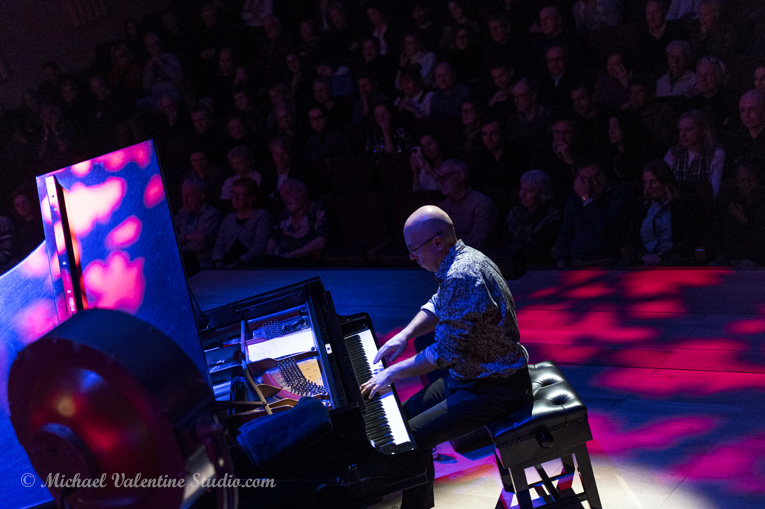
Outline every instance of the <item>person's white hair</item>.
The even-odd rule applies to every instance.
[[[526,184],[535,188],[539,193],[543,204],[553,200],[554,196],[552,180],[549,174],[543,171],[536,169],[525,172],[520,179],[521,184]]]

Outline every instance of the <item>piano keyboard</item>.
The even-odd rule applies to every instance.
[[[385,452],[389,452],[395,446],[409,444],[411,440],[400,408],[393,392],[389,391],[366,401],[366,410],[363,415],[367,436],[375,447]],[[377,352],[377,346],[373,335],[369,330],[365,330],[346,338],[346,342],[358,383],[362,384],[384,369],[381,361],[372,366],[372,362]]]

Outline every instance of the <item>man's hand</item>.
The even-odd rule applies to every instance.
[[[377,394],[381,394],[389,388],[394,379],[394,372],[393,367],[389,367],[378,373],[365,383],[361,385],[361,391],[362,395],[371,399]]]
[[[383,358],[389,361],[394,361],[402,354],[406,347],[408,340],[406,333],[400,332],[384,344],[378,351],[372,363],[378,363]]]
[[[645,266],[658,266],[661,262],[661,256],[658,254],[646,254],[641,257],[641,260]]]
[[[578,177],[574,179],[574,183],[573,187],[575,192],[577,196],[579,196],[582,202],[586,202],[589,197],[589,186]]]

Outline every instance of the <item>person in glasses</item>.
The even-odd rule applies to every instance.
[[[450,159],[443,162],[439,167],[435,168],[435,180],[445,198],[439,205],[449,216],[453,218],[455,230],[459,238],[467,245],[477,249],[486,249],[492,239],[497,219],[497,206],[490,197],[471,188],[468,184],[469,173],[467,165],[463,162],[455,159]]]
[[[513,298],[505,280],[497,266],[481,252],[470,247],[457,237],[452,220],[446,212],[435,206],[425,206],[415,211],[404,224],[404,237],[411,256],[424,269],[435,274],[439,289],[405,328],[379,349],[374,362],[384,358],[394,361],[403,353],[409,341],[434,330],[436,341],[414,357],[389,366],[361,386],[362,393],[370,398],[385,390],[397,379],[425,374],[437,369],[448,369],[448,374],[419,391],[403,405],[409,426],[427,467],[429,483],[403,491],[401,509],[428,508],[434,506],[433,495],[434,466],[431,449],[438,444],[464,435],[479,427],[503,418],[529,403],[532,397],[527,362],[520,339]]]
[[[560,232],[557,239],[555,256],[558,268],[613,265],[621,256],[621,248],[626,242],[633,198],[628,186],[616,184],[611,185],[606,174],[600,164],[590,159],[582,159],[575,164],[576,175],[573,186],[574,192],[570,197],[566,205]]]

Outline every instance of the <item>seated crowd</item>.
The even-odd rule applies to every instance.
[[[9,217],[0,216],[0,272],[15,264],[43,239],[36,196],[28,187],[33,177],[152,137],[161,160],[178,240],[188,270],[320,264],[335,241],[335,204],[346,193],[384,193],[391,216],[405,193],[413,204],[436,203],[453,218],[458,237],[496,259],[510,278],[532,267],[639,266],[763,266],[765,257],[765,67],[750,18],[730,0],[620,2],[616,0],[426,0],[412,2],[367,0],[264,1],[195,3],[125,21],[125,37],[101,45],[109,50],[88,68],[65,76],[54,61],[44,65],[40,87],[24,92],[21,106],[1,116],[2,191]],[[379,231],[379,241],[402,226],[391,219],[388,231]],[[372,251],[365,263],[378,263]]]

